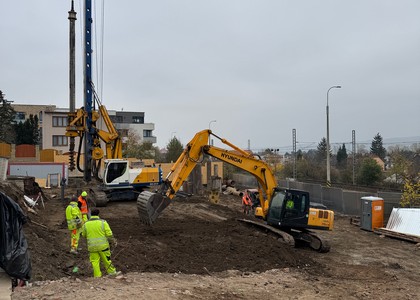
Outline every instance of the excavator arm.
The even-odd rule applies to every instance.
[[[204,130],[197,133],[187,145],[182,153],[171,169],[164,182],[161,191],[157,193],[153,193],[146,191],[140,194],[138,200],[138,210],[141,221],[146,224],[152,224],[163,210],[167,207],[180,189],[183,183],[188,177],[194,168],[203,158],[203,154],[207,154],[220,160],[235,166],[250,173],[256,177],[261,187],[260,198],[260,203],[263,210],[263,217],[267,215],[270,200],[277,184],[273,173],[268,165],[262,160],[257,158],[252,154],[239,148],[228,141],[216,135],[210,130]],[[228,150],[209,145],[210,136],[214,136],[232,149]],[[168,180],[172,175],[172,181]]]

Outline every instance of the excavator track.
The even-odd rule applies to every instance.
[[[89,194],[94,203],[96,207],[103,207],[107,206],[108,200],[106,193],[98,189],[90,188],[89,190]]]
[[[291,230],[287,232],[258,221],[251,220],[247,219],[238,219],[238,221],[244,222],[260,228],[265,229],[275,234],[280,237],[282,242],[292,247],[299,245],[303,245],[307,246],[316,251],[323,253],[329,252],[330,248],[329,242],[311,231],[305,229],[301,230]]]
[[[300,245],[299,244],[307,246],[316,251],[322,253],[326,253],[330,251],[330,246],[329,242],[310,230],[309,230],[304,229],[300,231],[296,230],[292,230],[290,234],[294,237],[296,244]]]
[[[286,232],[273,227],[258,221],[255,221],[247,219],[237,219],[238,221],[246,223],[269,231],[273,233],[279,237],[281,242],[293,247],[295,246],[295,241],[294,237],[290,234]]]
[[[170,199],[166,197],[159,193],[153,193],[149,191],[144,191],[140,193],[137,199],[137,206],[139,217],[141,222],[147,225],[152,225],[157,218],[160,214],[170,203]]]

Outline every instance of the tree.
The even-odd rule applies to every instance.
[[[301,149],[299,149],[296,153],[296,160],[302,160],[303,156],[303,153]]]
[[[326,159],[327,147],[327,142],[325,137],[323,137],[319,143],[317,147],[317,160],[320,161],[324,161],[322,160]],[[331,155],[331,148],[330,150],[330,157]]]
[[[323,180],[326,173],[326,168],[324,164],[318,164],[314,158],[317,154],[316,150],[311,149],[307,152],[303,152],[299,149],[298,154],[300,151],[299,159],[297,159],[296,164],[297,178],[300,180]],[[287,178],[293,177],[293,161],[290,159],[285,162],[284,166],[279,173],[280,177]]]
[[[0,106],[1,104],[0,113],[0,141],[2,141],[8,143],[13,143],[15,134],[14,135],[14,130],[13,126],[16,113],[9,101],[6,100],[4,95],[0,89]]]
[[[149,142],[141,142],[140,138],[138,134],[130,131],[128,135],[127,143],[126,144],[127,146],[123,153],[123,156],[128,158],[128,157],[140,159],[155,159],[156,155],[156,152],[160,150],[153,146],[153,143]]]
[[[317,150],[317,158],[319,162],[324,161],[322,160],[327,159],[327,140],[326,138],[322,138],[320,142],[318,143]],[[330,149],[330,158],[331,156],[331,147]]]
[[[386,150],[383,146],[383,140],[380,134],[378,133],[377,133],[372,142],[370,149],[370,153],[375,155],[382,159],[384,162],[386,154]]]
[[[39,142],[40,138],[40,134],[38,122],[38,117],[39,116],[30,114],[29,119],[27,119],[23,122],[19,122],[19,123],[14,125],[15,133],[16,137],[15,140],[15,144],[17,145],[26,144],[33,145],[37,145]]]
[[[396,147],[392,147],[389,153],[390,158],[391,162],[391,166],[388,172],[390,177],[395,178],[395,183],[403,183],[409,173],[411,163],[410,160],[412,154],[408,151],[404,150],[397,146]]]
[[[420,176],[420,172],[417,177],[417,179],[413,178],[406,178],[403,193],[400,203],[402,207],[419,207],[420,205],[420,182],[418,179]]]
[[[344,142],[343,145],[339,147],[337,154],[337,165],[341,167],[346,166],[347,162],[348,155],[346,149]]]
[[[359,184],[365,185],[369,186],[379,182],[382,178],[382,170],[381,168],[373,158],[365,158],[362,163],[359,170],[357,180]]]
[[[166,162],[176,162],[179,156],[180,156],[184,149],[184,147],[180,141],[174,136],[169,142],[167,145]]]

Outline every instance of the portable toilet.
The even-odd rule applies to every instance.
[[[360,223],[361,229],[372,231],[376,228],[382,228],[384,223],[384,199],[378,197],[370,196],[361,197],[361,221]]]

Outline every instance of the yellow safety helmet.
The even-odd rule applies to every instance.
[[[82,197],[86,197],[88,195],[86,191],[83,191],[81,194]]]

